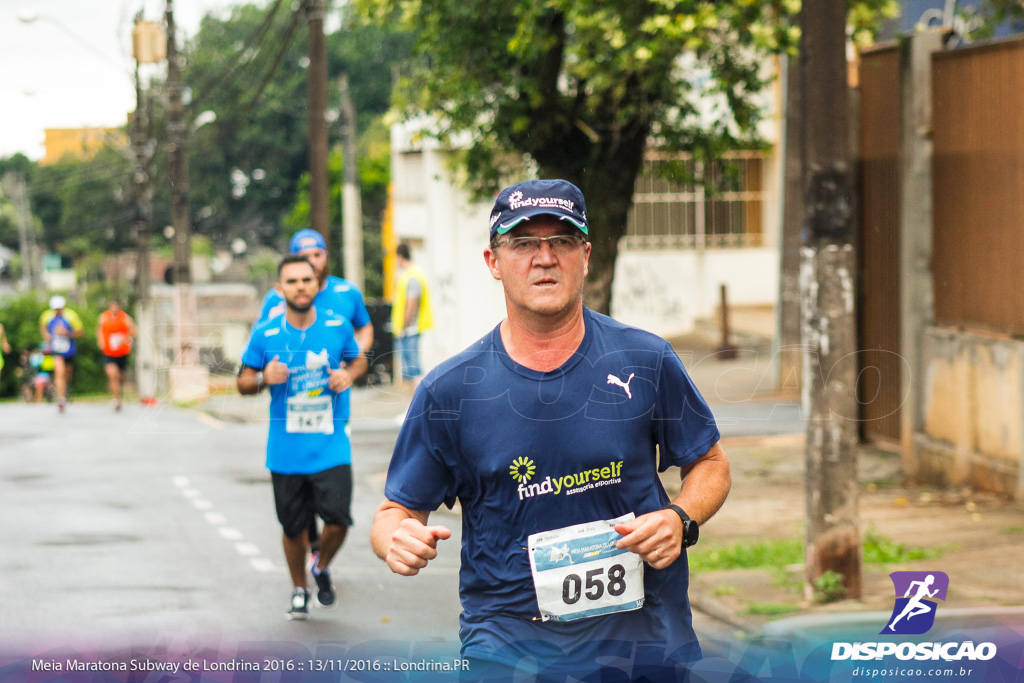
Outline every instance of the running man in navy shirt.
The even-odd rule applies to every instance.
[[[504,289],[507,317],[492,332],[430,373],[417,390],[397,442],[386,481],[385,500],[376,513],[371,538],[374,551],[398,574],[413,576],[436,556],[452,533],[444,526],[428,525],[429,513],[442,505],[461,504],[463,529],[460,580],[462,652],[470,662],[468,680],[507,680],[535,665],[541,680],[559,680],[600,668],[598,656],[628,663],[627,676],[676,679],[701,653],[691,622],[686,547],[696,542],[699,527],[723,505],[731,484],[729,463],[712,414],[670,345],[660,338],[584,308],[582,294],[591,249],[584,199],[578,188],[562,179],[523,182],[500,192],[492,216],[485,264]],[[657,475],[673,466],[680,468],[683,488],[670,501]]]
[[[271,394],[270,421],[265,464],[271,472],[277,515],[283,529],[283,547],[293,587],[289,619],[308,619],[310,592],[307,587],[305,561],[308,549],[307,528],[314,510],[324,521],[320,550],[310,571],[318,588],[317,599],[324,607],[333,604],[336,597],[328,566],[343,542],[351,522],[350,507],[352,491],[351,450],[348,433],[349,393],[353,381],[366,371],[367,362],[356,343],[349,319],[323,311],[312,305],[319,286],[314,267],[304,255],[285,256],[280,265],[278,287],[286,306],[284,314],[256,324],[242,357],[242,369],[237,382],[240,394],[254,394],[269,385]]]

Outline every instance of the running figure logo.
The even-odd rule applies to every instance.
[[[949,584],[949,578],[944,572],[934,571],[905,571],[891,573],[890,577],[893,582],[897,598],[893,611],[888,623],[880,634],[918,635],[927,632],[933,625],[937,609],[936,599],[945,601]]]
[[[632,396],[629,385],[636,373],[631,373],[628,379],[624,382],[614,375],[610,373],[607,377],[607,383],[621,387],[625,391],[628,398],[631,400]]]

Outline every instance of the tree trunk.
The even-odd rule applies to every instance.
[[[803,4],[801,15],[802,41],[800,54],[805,161],[805,220],[801,258],[801,291],[804,344],[804,407],[807,414],[806,465],[807,528],[806,545],[806,594],[812,596],[815,580],[828,570],[841,574],[847,598],[861,597],[861,559],[857,503],[857,433],[855,301],[854,282],[855,264],[851,236],[853,202],[848,131],[848,95],[846,57],[846,3],[841,0],[821,0]]]
[[[539,162],[541,178],[562,178],[575,184],[582,190],[587,206],[589,236],[592,246],[588,276],[584,285],[584,303],[590,310],[610,315],[611,293],[619,242],[626,232],[628,213],[632,205],[636,180],[642,166],[649,126],[640,122],[624,127],[630,134],[606,135],[595,141],[591,157],[594,163],[562,163],[561,160],[551,163],[552,157],[543,158],[540,153],[533,155]]]

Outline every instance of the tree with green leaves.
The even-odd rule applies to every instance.
[[[308,172],[308,139],[305,23],[300,6],[275,0],[264,5],[244,4],[233,7],[228,17],[205,16],[196,36],[185,46],[185,81],[192,91],[191,116],[209,110],[217,113],[216,121],[196,130],[190,147],[191,197],[196,233],[211,235],[223,243],[238,235],[251,242],[280,243],[286,236],[289,218],[302,214],[301,178]],[[337,109],[338,74],[348,73],[362,132],[390,108],[392,63],[408,54],[410,39],[391,29],[345,23],[340,30],[326,37],[329,70],[328,109]],[[329,127],[329,142],[337,142],[337,126]],[[373,216],[376,209],[372,203],[366,207],[366,216]]]
[[[647,0],[513,0],[498,3],[476,0],[358,0],[364,15],[377,22],[395,22],[416,33],[415,60],[402,78],[396,105],[410,117],[425,111],[435,116],[442,140],[469,131],[472,143],[463,156],[470,184],[482,193],[491,192],[508,180],[509,156],[535,166],[540,177],[561,177],[576,183],[587,197],[594,244],[585,296],[588,306],[607,313],[618,242],[624,233],[635,184],[647,145],[690,153],[698,160],[718,159],[725,150],[758,144],[756,126],[762,113],[757,99],[773,75],[766,58],[796,47],[799,32],[791,16],[800,9],[798,0],[755,1]],[[879,6],[891,0],[868,0],[857,5]]]
[[[126,248],[133,243],[132,224],[133,213],[127,186],[130,162],[124,152],[110,143],[89,159],[66,157],[55,163],[37,166],[28,177],[33,213],[42,223],[41,247],[45,250],[76,259],[94,250],[112,253]]]
[[[585,297],[589,307],[607,313],[618,241],[624,233],[635,182],[651,139],[664,149],[686,150],[698,158],[717,158],[726,148],[754,144],[760,111],[756,100],[767,84],[764,58],[796,44],[783,4],[746,1],[706,2],[687,0],[514,0],[498,3],[475,0],[360,0],[364,12],[377,20],[399,21],[418,34],[415,49],[419,59],[403,77],[398,105],[410,115],[424,110],[436,116],[442,137],[469,130],[473,143],[464,155],[469,178],[476,190],[491,191],[504,182],[510,152],[535,164],[540,177],[561,177],[577,184],[587,198],[594,245]]]

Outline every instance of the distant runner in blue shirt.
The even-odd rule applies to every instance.
[[[317,231],[310,229],[304,229],[295,233],[290,242],[290,253],[305,256],[314,267],[319,283],[319,288],[314,301],[317,308],[349,319],[355,331],[355,338],[362,352],[369,351],[373,343],[373,329],[363,296],[358,287],[342,278],[328,274],[328,254],[323,236]],[[265,295],[261,307],[259,321],[263,321],[281,314],[285,312],[285,303],[277,289],[272,287]]]
[[[578,188],[562,179],[523,182],[500,192],[491,218],[490,245],[483,251],[489,270],[504,288],[507,317],[488,335],[429,373],[418,387],[396,444],[386,481],[385,496],[371,531],[372,548],[395,573],[412,576],[438,555],[438,542],[451,537],[448,527],[427,524],[431,510],[461,503],[462,545],[460,580],[462,654],[470,664],[464,680],[512,681],[517,675],[537,675],[537,680],[682,680],[687,667],[702,655],[691,621],[686,548],[697,541],[698,528],[723,505],[731,485],[730,466],[711,412],[668,342],[584,308],[581,296],[591,250],[584,198]],[[670,501],[658,475],[672,466],[681,468],[682,488]]]
[[[283,529],[283,547],[293,587],[289,618],[308,619],[310,593],[306,588],[305,558],[308,548],[307,527],[315,511],[324,521],[320,550],[310,570],[318,587],[317,600],[326,607],[336,600],[328,566],[344,540],[351,521],[350,508],[352,491],[351,450],[348,434],[349,402],[348,389],[366,370],[367,362],[355,341],[351,324],[345,317],[320,310],[312,304],[318,287],[314,266],[302,255],[285,256],[279,267],[279,287],[287,308],[284,314],[256,324],[243,354],[242,369],[237,382],[241,394],[255,394],[268,385],[271,392],[270,421],[266,455],[266,467],[271,471],[277,515]]]

